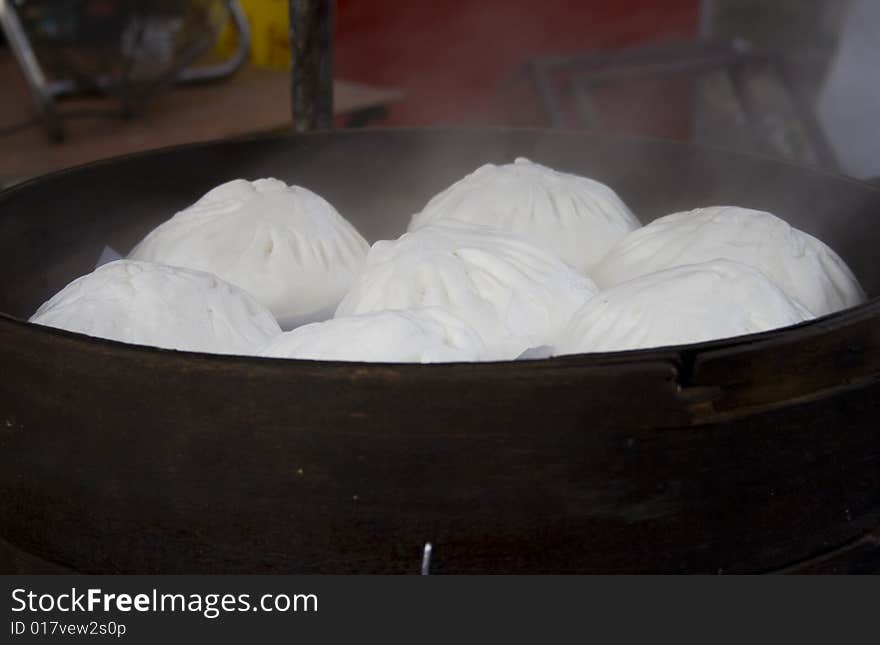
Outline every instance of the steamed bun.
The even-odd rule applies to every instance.
[[[409,226],[411,232],[430,224],[454,220],[493,227],[518,234],[552,252],[582,273],[587,273],[619,239],[641,224],[611,188],[595,180],[554,170],[519,157],[513,164],[482,166],[431,199],[421,212],[413,216]]]
[[[367,270],[339,305],[335,316],[343,317],[390,309],[409,309],[433,306],[444,308],[475,329],[488,347],[490,359],[512,359],[531,347],[548,344],[567,323],[571,316],[597,290],[592,282],[551,254],[514,235],[492,229],[451,222],[425,226],[394,241],[380,241],[373,245],[367,257]]]
[[[416,362],[421,363],[475,361],[481,360],[488,352],[478,334],[461,320],[439,308],[426,308],[418,310],[391,310],[335,319],[303,326],[275,337],[259,354],[263,356],[323,360],[382,362]]]
[[[625,350],[694,343],[759,332],[800,323],[813,317],[811,313],[787,295],[758,270],[736,262],[718,260],[673,268],[635,278],[601,292],[574,315],[570,324],[555,342],[556,354],[566,354]]]
[[[117,341],[181,350],[225,354],[253,354],[281,331],[272,314],[245,292],[209,273],[139,261],[119,260],[104,265],[92,272],[73,281],[40,307],[30,322]]]
[[[793,227],[771,213],[731,206],[721,206],[676,213],[658,219],[624,237],[593,270],[591,276],[603,288],[618,284],[639,276],[677,266],[721,259],[737,261],[760,270],[790,297],[797,300],[817,317],[861,303],[866,298],[855,277],[841,258],[821,241]]]
[[[288,186],[278,179],[260,179],[252,182],[238,179],[215,187],[190,207],[181,211],[149,233],[130,253],[130,258],[207,271],[247,291],[270,310],[285,328],[329,316],[362,268],[369,244],[324,198],[300,186]]]

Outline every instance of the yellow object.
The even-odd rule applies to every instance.
[[[289,70],[291,61],[289,34],[289,0],[239,0],[250,25],[251,39],[250,63],[255,66],[279,70]],[[236,49],[236,34],[231,25],[227,25],[221,35],[215,48],[215,53],[222,57],[229,57]]]

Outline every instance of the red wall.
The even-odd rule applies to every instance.
[[[447,0],[439,2],[395,0],[337,0],[336,76],[340,78],[401,88],[408,98],[391,108],[386,125],[471,124],[541,125],[541,115],[527,79],[518,73],[529,58],[541,55],[566,54],[691,39],[696,35],[699,0],[592,0],[574,1],[552,0]]]

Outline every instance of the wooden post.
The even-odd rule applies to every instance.
[[[334,0],[290,0],[290,35],[292,59],[291,70],[291,108],[294,131],[301,132],[331,128],[333,115],[333,56]]]

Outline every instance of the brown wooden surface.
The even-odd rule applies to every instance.
[[[728,414],[740,415],[746,410],[758,411],[791,403],[834,395],[836,391],[865,383],[880,383],[880,327],[875,311],[870,308],[849,315],[848,324],[842,325],[834,317],[788,332],[784,337],[751,345],[747,344],[700,353],[696,356],[689,379],[689,386],[712,392],[706,403],[694,408],[696,415],[704,421],[721,420]],[[815,329],[824,327],[826,332],[818,335]],[[841,373],[849,373],[848,379],[840,379]]]
[[[23,551],[19,548],[0,538],[0,571],[7,575],[28,574],[69,574],[75,572],[32,555]]]
[[[802,574],[877,574],[880,570],[880,528],[876,529],[843,546],[778,571],[777,573]]]
[[[51,144],[41,124],[0,138],[0,184],[103,158],[172,145],[232,137],[290,128],[289,74],[285,72],[245,67],[228,80],[196,86],[180,86],[150,99],[138,108],[136,114],[128,120],[105,116],[72,118],[65,121],[66,141]],[[0,103],[0,127],[26,121],[35,115],[30,94],[17,66],[7,50],[0,50],[0,82],[3,88],[3,99]],[[337,79],[334,84],[334,106],[337,115],[386,104],[398,100],[401,92]],[[111,99],[77,99],[62,100],[60,113],[85,110],[113,110],[119,105]]]

